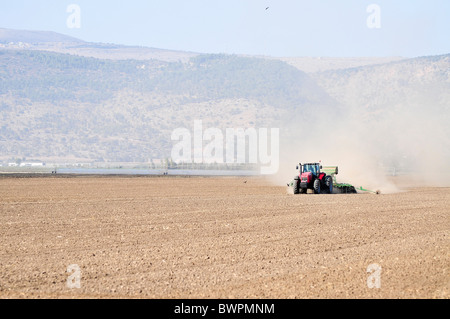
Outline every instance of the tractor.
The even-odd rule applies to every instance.
[[[299,171],[298,176],[295,176],[294,180],[291,184],[294,194],[306,194],[308,189],[313,190],[315,194],[333,194],[333,177],[325,172],[321,171],[323,168],[320,163],[307,163],[303,164],[299,163],[296,169]],[[338,169],[336,166],[333,175],[338,173]]]
[[[287,185],[292,188],[294,194],[306,194],[308,189],[313,190],[315,194],[355,194],[359,192],[364,193],[369,193],[380,194],[380,191],[373,191],[365,189],[362,186],[356,189],[353,185],[345,183],[338,183],[336,177],[338,174],[338,166],[327,166],[323,167],[320,163],[309,163],[303,164],[299,163],[296,169],[298,170],[299,174],[293,178],[295,179]]]

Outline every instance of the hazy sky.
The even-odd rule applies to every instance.
[[[334,56],[338,57],[369,56],[401,56],[410,57],[450,53],[450,0],[444,0],[276,0],[230,0],[224,1],[206,0],[45,0],[0,0],[0,28],[53,31],[73,36],[87,41],[134,45],[208,53],[228,53],[277,56]],[[80,10],[79,16],[75,11],[66,12],[70,4],[76,4]]]

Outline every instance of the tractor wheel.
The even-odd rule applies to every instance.
[[[299,194],[300,190],[300,181],[297,177],[295,180],[294,178],[293,185],[293,193],[295,194]]]
[[[320,194],[321,192],[321,186],[319,178],[318,180],[317,178],[314,182],[314,193],[316,194]]]
[[[333,180],[331,176],[327,176],[326,178],[326,182],[327,190],[329,193],[329,194],[333,194]]]

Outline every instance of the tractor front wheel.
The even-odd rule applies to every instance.
[[[299,194],[300,190],[300,180],[297,178],[295,178],[293,182],[293,193],[295,194]]]

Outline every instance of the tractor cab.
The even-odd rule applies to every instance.
[[[313,163],[315,164],[304,164],[303,167],[303,173],[310,172],[314,175],[316,176],[320,174],[320,172],[321,166],[317,163]]]
[[[312,175],[316,176],[320,175],[320,171],[322,168],[322,166],[318,163],[307,163],[302,165],[300,162],[297,167],[297,170],[299,170],[300,176],[304,173],[312,173]]]

